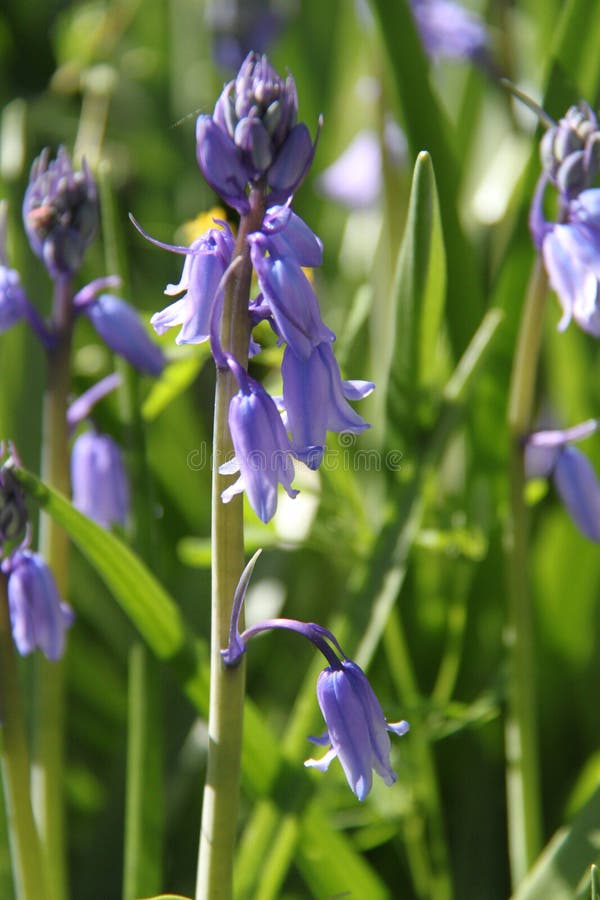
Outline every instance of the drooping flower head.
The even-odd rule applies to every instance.
[[[238,480],[222,493],[223,502],[229,502],[235,494],[245,490],[252,508],[263,522],[268,522],[274,514],[277,503],[277,487],[281,482],[289,496],[295,497],[297,493],[291,486],[294,475],[294,468],[291,445],[275,403],[259,382],[240,372],[238,367],[234,365],[233,370],[240,382],[240,391],[231,400],[229,411],[229,425],[236,458],[232,462],[223,464],[220,468],[221,474],[240,473]]]
[[[552,477],[556,489],[572,519],[582,533],[591,540],[600,544],[600,483],[597,475],[588,459],[578,448],[571,446],[572,442],[581,440],[600,430],[600,420],[589,420],[569,429],[541,431],[529,435],[526,444],[526,473],[529,478],[540,477]]]
[[[98,200],[96,186],[84,160],[81,171],[75,171],[65,147],[60,147],[55,160],[51,161],[49,149],[45,149],[33,163],[23,205],[23,221],[32,250],[42,260],[52,279],[70,278],[81,266],[86,249],[94,237],[98,226]]]
[[[28,550],[23,550],[14,554],[2,564],[2,569],[8,576],[7,589],[12,633],[18,652],[22,655],[27,655],[38,647],[49,660],[57,661],[64,652],[66,631],[73,621],[74,615],[70,607],[62,601],[51,571],[41,555]]]
[[[558,122],[547,129],[540,144],[540,155],[544,170],[562,195],[568,199],[590,187],[600,168],[600,129],[596,115],[586,102],[582,101],[579,105],[570,107],[564,116]]]
[[[228,648],[221,651],[224,663],[229,666],[235,666],[245,652],[250,638],[266,630],[279,629],[293,631],[310,640],[325,657],[329,664],[320,674],[317,683],[317,697],[328,731],[320,738],[309,738],[314,743],[330,747],[321,760],[307,759],[304,765],[326,771],[334,758],[339,759],[350,788],[360,801],[364,800],[371,789],[373,770],[382,777],[386,785],[390,786],[396,781],[397,775],[390,763],[391,746],[388,731],[401,736],[410,731],[407,721],[388,723],[377,698],[365,674],[357,664],[346,657],[334,635],[327,629],[317,624],[282,618],[266,620],[250,627],[240,634],[239,621],[242,605],[254,566],[261,550],[249,562],[241,576],[233,600]]]
[[[290,74],[284,81],[271,65],[266,56],[251,52],[243,62],[236,78],[226,85],[216,104],[213,116],[202,115],[196,120],[197,161],[205,178],[222,199],[242,214],[248,211],[247,189],[260,183],[269,187],[268,204],[283,202],[295,191],[307,172],[314,154],[314,149],[307,126],[297,122],[298,102],[295,82]]]
[[[109,435],[98,433],[93,429],[80,433],[74,442],[71,453],[71,477],[74,506],[90,518],[107,529],[114,524],[125,526],[129,505],[129,488],[120,448]]]

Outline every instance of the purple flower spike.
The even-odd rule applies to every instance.
[[[600,543],[600,484],[594,470],[586,456],[577,448],[566,446],[560,452],[554,468],[554,483],[561,498],[573,520],[584,535],[592,541]]]
[[[307,359],[300,358],[289,348],[285,348],[282,366],[283,384],[283,400],[295,455],[313,469],[318,468],[323,455],[327,430],[357,434],[370,427],[348,404],[347,399],[363,399],[375,388],[372,382],[342,382],[338,365],[329,342],[318,345]]]
[[[241,475],[236,482],[222,492],[222,499],[226,504],[235,495],[245,490],[254,512],[265,524],[274,516],[277,503],[277,484],[281,483],[290,497],[295,497],[298,492],[291,487],[294,474],[291,446],[279,413],[274,402],[258,382],[248,376],[239,393],[232,398],[229,410],[229,425],[235,453],[235,460],[220,466],[220,474],[230,474],[239,471]]]
[[[307,759],[304,765],[326,771],[333,759],[337,756],[342,766],[350,787],[359,800],[363,801],[371,790],[373,769],[388,786],[396,782],[397,776],[390,763],[391,747],[388,730],[400,736],[408,733],[409,725],[405,720],[394,724],[387,723],[380,705],[365,675],[358,665],[350,660],[344,659],[338,668],[330,666],[321,672],[317,684],[317,698],[328,729],[326,738],[316,739],[315,743],[329,743],[332,747],[321,760]]]
[[[250,234],[252,260],[264,298],[271,312],[279,334],[282,340],[289,344],[296,354],[305,359],[309,357],[314,347],[323,342],[335,340],[335,334],[324,325],[321,318],[317,299],[309,281],[293,258],[279,259],[263,256],[265,242]]]
[[[41,556],[28,550],[24,550],[13,554],[8,563],[8,597],[12,634],[18,651],[22,656],[31,653],[36,647],[41,649],[47,658],[54,661],[63,656],[66,630],[72,623],[74,615],[70,607],[61,600],[55,581],[49,568]]]
[[[125,525],[129,506],[129,487],[120,449],[110,436],[88,431],[78,436],[73,445],[71,455],[71,476],[73,492],[73,503],[76,508],[108,530],[114,524]]]
[[[23,205],[23,218],[26,232],[33,251],[43,262],[52,279],[71,277],[81,266],[86,248],[94,238],[98,223],[98,202],[96,185],[85,163],[80,172],[75,172],[68,154],[64,147],[60,147],[55,161],[50,161],[48,148],[34,161]]]
[[[211,229],[190,246],[191,253],[186,256],[182,274],[179,284],[167,286],[164,293],[171,296],[185,292],[183,297],[153,316],[150,321],[157,333],[162,334],[169,328],[176,325],[183,325],[176,339],[176,344],[198,343],[207,339],[210,335],[211,313],[219,285],[224,274],[231,262],[235,241],[230,228],[226,225],[225,230]]]
[[[161,350],[149,337],[135,309],[122,299],[109,294],[102,294],[94,301],[84,307],[83,312],[90,320],[99,336],[112,351],[124,357],[127,361],[141,372],[158,378],[166,364]]]

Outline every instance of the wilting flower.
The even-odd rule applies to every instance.
[[[596,432],[600,427],[600,420],[590,420],[570,429],[536,432],[528,437],[526,447],[526,472],[529,477],[552,477],[555,486],[572,519],[584,535],[594,542],[600,542],[600,484],[593,468],[586,456],[577,448],[570,446],[570,442],[580,440]]]
[[[428,54],[434,59],[470,60],[480,64],[489,64],[488,33],[482,19],[452,0],[411,0],[413,15],[424,46]]]
[[[181,298],[151,317],[151,323],[158,334],[162,334],[171,327],[178,325],[182,327],[176,339],[176,344],[197,343],[207,340],[210,334],[211,315],[218,287],[228,266],[231,262],[234,246],[234,238],[229,226],[223,222],[223,229],[212,228],[192,243],[186,256],[181,279],[177,285],[169,284],[163,293],[172,297],[185,292]]]
[[[71,453],[71,477],[74,506],[90,518],[107,529],[114,524],[125,525],[129,506],[129,488],[120,448],[110,436],[90,430],[79,435],[74,442]]]
[[[304,765],[326,771],[334,758],[338,757],[349,785],[359,800],[364,800],[372,787],[372,770],[379,774],[388,786],[396,782],[397,776],[390,763],[391,747],[388,730],[400,736],[408,733],[409,725],[406,721],[387,723],[381,707],[366,676],[357,664],[345,658],[336,666],[329,666],[320,673],[317,684],[317,698],[328,729],[326,736],[318,739],[312,738],[315,743],[332,745],[321,760],[307,759]]]
[[[85,250],[95,236],[98,223],[98,202],[96,186],[84,160],[81,171],[74,171],[70,158],[64,147],[60,147],[55,160],[50,162],[50,153],[48,148],[34,161],[23,203],[23,217],[25,229],[33,251],[42,261],[53,279],[71,277],[81,266]]]
[[[62,601],[50,569],[39,554],[24,549],[12,555],[3,565],[3,570],[9,575],[7,588],[12,634],[18,651],[21,655],[27,655],[37,648],[41,649],[48,659],[54,661],[60,658],[64,651],[66,629],[72,624],[74,614],[70,607]]]
[[[241,576],[233,600],[228,647],[220,653],[227,666],[235,666],[245,652],[249,638],[266,630],[281,629],[293,631],[310,640],[325,657],[329,664],[320,674],[317,683],[317,698],[327,726],[327,733],[321,738],[309,738],[315,743],[331,747],[321,760],[307,759],[304,765],[326,771],[333,759],[338,756],[350,787],[360,801],[364,800],[371,789],[373,770],[380,775],[388,786],[396,782],[397,774],[391,767],[389,730],[400,736],[408,733],[409,725],[406,721],[388,723],[377,698],[366,676],[359,666],[345,656],[334,635],[321,625],[291,619],[269,619],[252,626],[239,634],[239,620],[244,598],[255,563],[261,551],[258,551],[249,562]]]
[[[122,299],[110,294],[101,294],[100,296],[82,306],[82,310],[91,322],[100,337],[112,351],[120,355],[141,372],[157,377],[161,374],[165,364],[164,356],[160,348],[149,337],[135,309]]]
[[[291,486],[294,475],[291,445],[275,403],[260,384],[248,376],[240,375],[238,366],[233,370],[239,378],[241,390],[231,400],[229,411],[229,425],[235,453],[234,461],[222,464],[219,470],[222,474],[232,474],[239,471],[239,479],[221,493],[223,502],[229,502],[234,495],[245,490],[252,508],[263,522],[269,521],[274,514],[277,502],[277,487],[280,482],[290,497],[295,497],[297,493]]]
[[[342,381],[338,365],[330,343],[321,343],[315,347],[308,358],[299,357],[289,347],[285,348],[282,366],[283,386],[283,403],[286,413],[287,426],[291,434],[294,454],[311,468],[317,469],[322,459],[327,431],[359,433],[370,427],[352,408],[347,401],[365,398],[374,388],[374,383],[363,381]]]
[[[216,104],[213,116],[202,115],[196,120],[197,161],[205,178],[222,199],[242,214],[250,210],[246,189],[265,179],[271,190],[268,199],[268,205],[286,200],[296,189],[306,174],[314,155],[314,148],[306,124],[296,122],[298,104],[295,83],[290,74],[284,82],[270,64],[266,56],[251,52],[244,61],[235,80],[228,82]]]

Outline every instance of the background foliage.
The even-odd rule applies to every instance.
[[[355,802],[336,764],[326,776],[301,769],[310,748],[305,736],[322,728],[313,689],[319,663],[294,635],[270,635],[254,643],[248,656],[248,706],[237,884],[240,898],[325,897],[351,889],[355,897],[442,897],[502,898],[509,895],[502,718],[506,699],[504,531],[508,504],[506,402],[516,331],[534,251],[525,224],[538,167],[536,119],[513,102],[488,76],[464,63],[430,64],[422,54],[405,0],[375,0],[368,11],[342,0],[299,0],[283,6],[286,22],[270,54],[274,65],[297,79],[301,116],[314,131],[320,112],[325,122],[313,171],[296,198],[296,209],[325,241],[325,264],[315,277],[324,317],[338,334],[339,357],[347,377],[375,379],[378,391],[361,410],[374,428],[355,442],[333,436],[319,478],[301,472],[302,495],[292,504],[282,497],[275,522],[263,528],[248,513],[248,549],[265,546],[248,600],[251,617],[276,613],[333,626],[346,652],[367,668],[389,719],[407,718],[413,730],[392,748],[399,781],[391,790],[378,783],[365,805]],[[212,369],[202,348],[176,348],[169,334],[163,342],[172,364],[158,387],[143,383],[146,448],[152,476],[153,553],[146,563],[177,605],[151,587],[137,599],[115,569],[119,551],[64,511],[54,510],[76,540],[70,599],[78,615],[68,646],[68,807],[72,896],[92,900],[121,896],[129,653],[137,628],[159,658],[160,703],[155,710],[164,778],[146,787],[163,850],[154,861],[159,889],[192,894],[206,747],[204,659],[209,626],[210,453]],[[88,254],[81,282],[121,266],[126,293],[146,317],[164,305],[162,289],[179,278],[180,261],[147,245],[127,221],[131,210],[150,232],[166,241],[181,240],[180,226],[214,203],[194,157],[194,113],[210,110],[229,72],[215,65],[202,0],[113,0],[76,3],[5,0],[0,15],[0,194],[9,200],[9,255],[31,298],[47,311],[50,287],[23,239],[19,211],[31,161],[43,146],[63,144],[87,156],[115,203],[112,217],[104,208],[104,234]],[[519,897],[590,896],[586,874],[600,853],[589,835],[599,816],[600,751],[597,707],[600,553],[578,533],[550,489],[535,496],[529,570],[535,606],[537,684],[545,840],[569,825]],[[557,116],[583,96],[595,107],[600,83],[600,8],[594,0],[492,0],[477,6],[490,25],[498,67]],[[363,126],[381,132],[387,115],[399,120],[408,138],[403,166],[385,169],[385,191],[375,209],[347,211],[319,194],[317,178]],[[574,328],[557,335],[558,309],[550,300],[537,401],[561,425],[599,414],[598,355],[592,340]],[[44,359],[29,332],[21,325],[0,338],[0,436],[14,439],[26,469],[38,472]],[[75,384],[80,391],[111,369],[112,361],[88,328],[77,328]],[[99,407],[102,426],[126,443],[122,409],[116,397]],[[0,897],[13,896],[4,822],[0,820]],[[595,437],[585,449],[600,465],[600,445]],[[475,352],[462,357],[478,328]],[[186,659],[178,650],[195,636]],[[30,661],[21,663],[26,684]]]

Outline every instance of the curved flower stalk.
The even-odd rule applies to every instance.
[[[261,550],[249,562],[240,579],[234,597],[228,647],[221,653],[226,666],[236,666],[245,652],[250,638],[266,630],[282,629],[296,632],[309,640],[322,652],[329,664],[320,674],[317,683],[317,697],[327,728],[325,736],[309,738],[313,743],[330,747],[320,760],[308,759],[304,765],[326,771],[333,759],[338,758],[350,787],[358,800],[363,801],[371,790],[373,770],[390,786],[397,780],[397,774],[390,765],[391,746],[388,731],[403,737],[410,729],[408,722],[388,723],[378,700],[365,674],[356,663],[346,657],[334,635],[323,626],[292,619],[268,619],[239,633],[239,620],[245,595],[254,566]]]
[[[197,157],[202,173],[217,193],[243,216],[237,244],[228,223],[219,221],[188,247],[168,245],[151,238],[133,221],[144,236],[159,246],[186,256],[180,283],[166,286],[165,294],[184,296],[154,315],[150,321],[159,334],[174,326],[181,326],[176,343],[197,343],[209,339],[217,367],[234,373],[240,392],[231,396],[228,420],[236,457],[235,462],[220,467],[220,474],[241,473],[237,482],[222,492],[224,503],[245,488],[252,509],[265,522],[275,514],[278,482],[294,497],[292,456],[316,469],[322,460],[327,430],[358,433],[369,427],[347,402],[364,398],[375,387],[369,382],[343,382],[332,348],[336,336],[323,321],[314,288],[304,270],[322,265],[323,243],[291,208],[292,196],[311,163],[315,150],[305,125],[297,122],[297,95],[292,76],[282,80],[265,57],[250,52],[235,79],[226,85],[211,116],[200,116],[197,125]],[[253,355],[261,349],[252,339],[252,329],[260,322],[266,321],[283,348],[283,408],[280,412],[265,390],[246,374],[246,359],[221,346],[225,297],[238,278],[240,257],[254,269],[259,294],[240,300],[238,319],[231,327],[247,334],[246,355]]]
[[[590,420],[569,429],[535,432],[528,437],[526,445],[526,472],[528,477],[552,477],[556,489],[572,519],[581,532],[589,539],[595,542],[600,542],[600,483],[597,475],[586,456],[578,448],[570,446],[572,442],[584,439],[600,429],[600,420]]]

